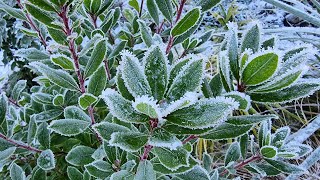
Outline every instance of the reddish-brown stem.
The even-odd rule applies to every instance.
[[[41,153],[43,151],[36,148],[30,146],[26,144],[13,140],[0,133],[0,138],[5,140],[10,143],[19,148],[25,149],[31,151],[33,151],[37,153]]]
[[[177,16],[175,22],[176,24],[178,21],[181,17],[181,16],[185,2],[187,1],[185,0],[181,0],[180,5],[179,3],[179,8],[177,14]]]
[[[235,171],[236,170],[242,169],[245,166],[252,162],[261,160],[262,159],[261,155],[257,154],[258,155],[255,155],[241,162],[234,167]],[[228,172],[228,170],[226,169],[220,173],[220,176],[223,176],[227,174]]]
[[[238,81],[237,87],[237,91],[241,92],[245,92],[246,88],[247,87],[243,84],[239,82]]]
[[[185,139],[182,143],[183,144],[185,144],[190,141],[194,139],[197,139],[199,137],[195,135],[191,135]]]
[[[111,75],[109,65],[108,66],[108,61],[106,60],[104,60],[104,63],[107,75],[109,82],[111,79]]]
[[[159,26],[156,31],[157,34],[160,34],[162,30],[164,23],[164,21],[162,21],[162,22]]]
[[[142,0],[141,3],[140,7],[139,16],[140,18],[142,16],[142,12],[143,8],[144,0]]]
[[[8,98],[8,101],[14,105],[18,107],[20,107],[20,106],[14,99],[10,98]]]
[[[41,33],[39,29],[35,24],[29,14],[30,13],[25,12],[25,15],[27,19],[27,22],[34,31],[36,31],[41,42],[44,46],[46,48],[47,48],[47,44],[45,39]],[[20,9],[23,10],[24,10],[24,9],[23,5],[22,5],[20,0],[17,0],[17,3]],[[49,53],[51,53],[50,50]]]
[[[149,154],[153,147],[152,145],[145,145],[144,149],[144,153],[140,156],[140,161],[143,161],[147,159]]]
[[[172,37],[174,36],[170,36],[166,50],[166,54],[170,54],[169,53],[172,47],[174,38]]]
[[[90,14],[91,19],[92,19],[95,30],[98,26],[97,25],[97,16],[93,14]]]

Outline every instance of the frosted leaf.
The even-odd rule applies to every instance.
[[[280,76],[276,77],[276,76],[264,84],[255,88],[249,91],[260,92],[266,92],[279,91],[293,84],[299,79],[303,76],[308,69],[306,66],[301,66],[303,67],[298,67],[293,70],[286,73]]]
[[[240,146],[238,142],[235,142],[231,144],[228,149],[226,153],[226,155],[224,161],[225,166],[226,166],[230,163],[232,162],[236,162],[240,157],[241,155]]]
[[[234,99],[235,99],[235,101],[239,102],[240,106],[239,105],[239,109],[243,110],[248,111],[248,110],[251,106],[251,101],[250,96],[247,95],[243,93],[237,91],[233,91],[225,94],[222,95],[226,97],[230,97]]]
[[[217,97],[218,98],[205,99],[201,100],[195,104],[185,108],[176,111],[167,116],[167,120],[177,125],[188,128],[195,129],[202,128],[213,127],[223,122],[226,118],[231,112],[239,107],[239,103],[234,101],[235,100],[231,98]]]
[[[190,55],[187,55],[187,56],[181,59],[179,59],[179,61],[174,62],[170,67],[169,80],[168,87],[170,87],[173,81],[182,70],[191,60],[194,57]]]
[[[90,125],[92,123],[83,120],[73,119],[62,119],[58,120],[55,120],[51,122],[48,128],[59,134],[63,135],[64,136],[72,136],[77,135],[84,132]]]
[[[238,49],[238,31],[237,33],[238,28],[236,23],[229,22],[227,25],[229,30],[226,37],[227,41],[227,52],[229,60],[230,66],[231,72],[232,70],[233,76],[237,79],[239,79],[239,68]]]
[[[165,103],[160,106],[162,106],[161,111],[162,116],[165,117],[171,113],[179,109],[181,109],[189,106],[197,102],[200,95],[199,93],[191,92],[186,92],[183,97],[182,97],[178,100],[171,102],[168,104]]]
[[[213,140],[222,140],[226,139],[235,138],[247,133],[247,132],[251,130],[252,126],[253,125],[248,125],[242,126],[234,125],[226,123],[224,123],[216,127],[207,133],[206,134],[206,135],[201,136],[201,138]]]
[[[87,63],[84,72],[84,77],[86,78],[92,75],[99,67],[103,61],[107,53],[107,44],[106,39],[103,39],[96,43],[96,44],[94,48],[90,58]]]
[[[94,37],[91,38],[86,44],[80,52],[79,55],[81,57],[83,56],[92,49],[94,44],[95,44],[97,40],[103,38],[100,34],[95,34]]]
[[[48,150],[42,151],[37,160],[37,164],[41,169],[46,170],[50,170],[55,168],[55,160],[53,152],[49,149]]]
[[[121,71],[119,66],[118,65],[116,76],[116,81],[117,89],[122,96],[123,97],[126,99],[131,100],[135,99],[134,98],[128,90],[126,86],[125,85],[124,80],[123,80]]]
[[[127,170],[121,170],[119,171],[114,173],[110,176],[110,180],[133,180],[134,176],[135,175]]]
[[[153,151],[158,158],[162,165],[171,170],[174,171],[184,166],[189,166],[189,158],[190,154],[184,149],[182,147],[177,149],[178,150],[170,150],[166,148],[159,147],[155,147],[153,150]]]
[[[111,134],[115,132],[129,132],[130,130],[130,129],[124,126],[119,125],[114,123],[105,122],[101,122],[101,123],[96,124],[91,127],[99,134],[100,138],[101,137],[105,140],[110,140]]]
[[[278,119],[278,117],[277,116],[272,114],[268,115],[262,115],[256,114],[254,115],[249,115],[235,116],[231,116],[227,118],[226,123],[239,126],[244,126],[252,124],[256,124],[263,121],[267,121],[273,119]]]
[[[282,161],[267,159],[265,159],[268,163],[277,169],[283,172],[290,174],[298,174],[304,172],[305,170],[295,165],[287,163]]]
[[[187,166],[183,166],[175,170],[169,169],[162,164],[159,160],[158,158],[153,158],[151,161],[153,165],[155,171],[159,172],[163,174],[167,174],[169,175],[176,174],[180,174],[186,172],[190,170],[195,166],[199,164],[200,163],[191,156],[189,158],[189,165]]]
[[[16,149],[16,147],[10,147],[4,150],[0,151],[0,162],[5,160],[11,157],[11,155],[13,155]]]
[[[55,54],[57,55],[52,55],[50,58],[52,63],[53,63],[58,66],[59,66],[64,69],[67,70],[74,70],[74,65],[73,60],[68,57],[68,56],[61,54]]]
[[[98,99],[98,98],[93,95],[89,93],[85,93],[83,94],[79,97],[79,98],[78,102],[80,107],[84,110],[85,110],[90,106],[95,103]]]
[[[268,158],[270,159],[275,157],[277,155],[278,149],[276,147],[272,146],[263,146],[262,148],[261,146],[260,152],[263,157]]]
[[[172,134],[179,135],[200,135],[205,134],[211,130],[213,129],[211,127],[202,129],[194,129],[186,128],[179,126],[178,126],[167,121],[161,128],[168,132]]]
[[[105,156],[106,158],[106,153],[105,153],[103,145],[102,145],[98,147],[91,156],[93,158],[96,160],[100,160],[98,159],[102,160]]]
[[[50,56],[46,53],[43,51],[39,50],[35,48],[29,48],[27,49],[19,49],[16,51],[15,51],[14,55],[28,60],[29,62],[38,61],[46,60],[50,59]]]
[[[233,88],[231,73],[230,65],[230,61],[226,51],[221,51],[218,58],[218,66],[221,78],[222,83],[227,92],[232,90]]]
[[[65,159],[68,163],[73,165],[76,166],[82,166],[86,164],[91,163],[94,159],[91,157],[95,150],[95,149],[92,148],[87,146],[79,145],[80,146],[73,147],[68,153],[65,158]]]
[[[69,74],[66,72],[62,70],[56,70],[51,68],[44,64],[37,62],[33,62],[28,65],[39,71],[43,74],[48,77],[49,80],[60,87],[68,89],[72,91],[78,91],[79,89],[79,87],[77,83],[73,77]]]
[[[199,165],[196,165],[195,167],[185,173],[177,175],[177,177],[178,177],[184,180],[210,180],[210,177],[207,171]]]
[[[171,85],[166,96],[170,101],[173,101],[179,99],[187,92],[193,92],[197,90],[200,86],[201,85],[204,73],[204,66],[205,64],[203,59],[194,59],[189,62],[186,66],[184,66],[177,76],[176,76]]]
[[[13,180],[26,180],[26,176],[25,173],[22,168],[15,163],[13,162],[10,166],[10,178]]]
[[[248,29],[244,34],[243,32],[243,37],[241,41],[241,53],[245,51],[246,49],[250,49],[254,52],[255,52],[259,51],[260,47],[260,43],[261,29],[262,29],[261,24],[256,21],[251,23],[249,28]]]
[[[156,180],[156,173],[154,172],[152,163],[148,160],[144,160],[146,161],[140,161],[140,162],[137,168],[137,172],[134,178],[134,180]]]
[[[146,52],[143,60],[144,66],[144,72],[146,76],[152,92],[153,97],[158,100],[164,99],[163,98],[164,94],[166,90],[168,83],[168,61],[164,51],[159,45],[155,45],[157,46],[151,46],[151,48]]]
[[[111,146],[115,146],[120,148],[126,151],[131,152],[136,152],[139,150],[147,143],[148,139],[148,135],[142,133],[136,132],[116,132],[112,134],[109,143]]]
[[[43,104],[47,104],[51,105],[54,97],[52,95],[44,93],[33,93],[31,96],[32,100],[33,100],[38,103]]]
[[[129,91],[134,97],[146,95],[151,95],[151,89],[148,83],[147,78],[144,73],[143,67],[141,65],[137,57],[134,56],[134,55],[127,51],[123,51],[121,54],[121,58],[122,60],[120,63],[120,69],[122,73],[122,77],[126,86]]]
[[[63,112],[61,109],[51,109],[51,110],[40,112],[42,113],[39,113],[31,115],[31,118],[35,119],[36,122],[43,122],[53,120],[59,117]]]
[[[132,106],[132,102],[129,101],[125,99],[114,90],[110,89],[106,89],[106,90],[102,92],[101,98],[103,98],[108,106],[110,111],[112,115],[119,119],[123,121],[128,122],[141,123],[146,122],[150,119],[148,117],[135,111],[135,110]]]
[[[67,169],[67,174],[69,179],[72,180],[76,180],[81,179],[83,178],[83,174],[76,168],[72,166],[68,166]]]
[[[160,110],[154,99],[147,96],[140,96],[142,97],[137,97],[133,103],[132,104],[135,110],[150,117],[151,118],[157,119],[162,117]]]
[[[87,172],[92,176],[97,178],[104,179],[104,178],[109,176],[114,173],[114,171],[112,165],[104,161],[101,160],[97,160],[93,162],[84,166]]]
[[[276,103],[284,103],[289,102],[303,98],[311,95],[316,91],[320,89],[320,81],[317,79],[303,79],[291,86],[281,90],[281,91],[270,92],[262,93],[248,93],[253,101],[258,102],[271,103],[269,104]]]
[[[272,144],[275,144],[276,146],[277,143],[285,141],[288,136],[290,135],[290,131],[291,131],[289,127],[287,126],[283,127],[282,127],[276,130],[277,131],[273,134],[272,135]]]
[[[160,129],[156,129],[153,133],[153,134],[149,141],[149,145],[151,145],[155,147],[165,147],[170,149],[171,150],[176,150],[178,146],[179,147],[182,146],[182,143],[176,136],[169,133]]]
[[[83,110],[76,106],[69,106],[64,109],[64,117],[68,119],[76,119],[83,120],[89,122],[91,122],[91,119]]]

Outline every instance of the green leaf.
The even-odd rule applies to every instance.
[[[252,125],[238,126],[225,123],[223,124],[218,126],[211,131],[205,135],[201,136],[201,138],[215,140],[220,140],[232,138],[235,138],[244,134],[248,132],[252,127]]]
[[[130,53],[126,51],[125,51],[121,53],[122,57],[121,59],[122,59],[120,67],[122,73],[122,77],[127,88],[131,94],[135,97],[152,94],[151,93],[151,89],[148,83],[147,78],[144,73],[143,68],[140,63],[138,59],[133,55]]]
[[[197,5],[201,6],[202,7],[202,11],[204,12],[209,10],[211,9],[220,3],[221,0],[199,0],[198,2],[197,0]]]
[[[204,61],[201,59],[194,59],[196,60],[191,60],[187,65],[183,67],[179,73],[174,79],[170,87],[166,96],[169,100],[176,100],[182,97],[185,93],[189,92],[193,92],[197,90],[200,86],[203,78],[204,68]]]
[[[276,37],[272,37],[272,38],[265,40],[261,45],[262,48],[266,50],[269,48],[274,48],[275,46],[276,41]]]
[[[35,48],[28,48],[26,49],[19,49],[16,51],[15,51],[14,55],[19,57],[27,59],[30,62],[37,61],[46,60],[50,59],[50,57],[46,52],[39,50]]]
[[[218,59],[219,61],[219,70],[220,78],[221,82],[224,87],[224,89],[228,92],[232,91],[233,89],[232,78],[231,74],[230,63],[229,58],[227,54],[227,51],[221,51]]]
[[[176,174],[180,174],[187,171],[191,170],[194,166],[198,164],[198,163],[195,159],[190,156],[189,161],[189,165],[187,166],[183,166],[179,168],[176,170],[171,170],[167,168],[160,162],[158,158],[153,158],[151,161],[153,165],[155,171],[159,172],[163,174],[167,174],[169,175]]]
[[[37,130],[36,135],[39,142],[44,148],[50,148],[50,132],[48,128],[48,124],[46,122],[42,122],[37,128]]]
[[[97,43],[94,48],[92,53],[90,59],[87,64],[84,71],[84,77],[88,77],[92,75],[99,67],[102,63],[104,59],[107,52],[107,43],[105,39],[100,40],[102,41],[97,42]]]
[[[14,145],[3,139],[0,139],[0,151],[3,151],[9,148],[14,147]]]
[[[305,170],[295,165],[287,163],[282,161],[267,159],[264,160],[266,161],[275,168],[285,173],[292,174],[297,174],[305,172]]]
[[[62,70],[56,70],[49,67],[48,66],[41,63],[35,62],[31,62],[33,63],[28,64],[32,67],[36,69],[46,76],[47,76],[48,79],[55,84],[63,88],[70,89],[68,90],[74,91],[78,91],[79,89],[78,85],[74,78],[69,74],[66,72]]]
[[[140,9],[139,4],[137,0],[129,0],[129,5],[134,8],[137,12],[140,12]]]
[[[103,92],[101,97],[103,98],[108,106],[109,110],[113,116],[118,118],[119,120],[132,123],[132,122],[137,123],[147,122],[149,120],[148,116],[146,116],[135,111],[133,107],[132,106],[132,102],[125,99],[115,91],[111,89],[108,89]]]
[[[148,135],[142,133],[134,132],[116,132],[112,134],[109,143],[111,146],[115,146],[120,148],[126,151],[131,152],[136,152],[146,144],[148,140]]]
[[[0,133],[3,134],[7,134],[8,124],[7,125],[6,115],[8,106],[7,97],[6,98],[5,94],[1,93],[0,96]]]
[[[228,26],[229,30],[227,38],[227,53],[229,58],[230,66],[231,71],[234,77],[235,77],[238,81],[240,77],[239,72],[239,68],[238,49],[238,41],[237,28],[238,28],[235,23],[229,23]]]
[[[268,137],[270,133],[271,129],[270,131],[270,121],[265,121],[261,123],[260,126],[258,133],[258,138],[259,146],[261,147],[266,145],[270,145],[271,137]]]
[[[91,123],[86,121],[75,119],[62,119],[58,120],[55,120],[50,123],[49,128],[55,132],[64,136],[73,136],[82,133],[89,127]]]
[[[50,11],[54,11],[52,12],[56,11],[55,9],[48,1],[44,0],[28,0],[28,2],[29,2],[43,10]]]
[[[71,166],[68,166],[67,169],[67,174],[69,179],[72,180],[78,180],[83,178],[83,174],[76,168]]]
[[[42,112],[37,114],[33,114],[31,117],[35,119],[36,122],[43,122],[51,120],[53,120],[59,117],[63,112],[61,109],[50,109],[52,110],[44,111]]]
[[[34,118],[31,116],[32,117],[29,122],[28,124],[28,128],[27,141],[28,144],[31,144],[34,139],[36,135],[37,125]]]
[[[161,129],[157,129],[155,130],[154,131],[152,137],[150,137],[149,141],[149,145],[151,145],[155,147],[165,147],[170,149],[174,149],[174,150],[183,145],[182,143],[176,136],[169,133]]]
[[[153,46],[147,51],[143,61],[144,63],[144,72],[147,78],[148,83],[151,89],[153,97],[157,100],[162,100],[167,87],[168,81],[168,62],[167,58],[165,54],[160,47],[161,46]]]
[[[54,106],[63,106],[64,104],[64,96],[61,94],[57,94],[53,99],[53,101],[52,102]]]
[[[26,3],[25,7],[32,16],[39,21],[49,27],[57,29],[62,29],[61,27],[53,23],[55,20],[57,18],[48,13],[44,11],[33,5]]]
[[[155,0],[147,0],[146,3],[147,8],[150,15],[155,23],[158,25],[160,24],[159,21],[159,10],[156,4]]]
[[[173,15],[173,11],[172,2],[171,0],[164,0],[160,1],[156,0],[155,1],[159,9],[165,18],[170,22],[172,22]]]
[[[179,73],[180,72],[186,67],[191,60],[192,58],[189,56],[185,57],[185,58],[180,60],[172,65],[171,67],[169,79],[168,87],[170,87],[171,86],[173,81]]]
[[[223,95],[223,96],[232,98],[236,100],[240,104],[239,109],[243,110],[248,111],[251,106],[251,101],[250,96],[247,95],[243,93],[241,93],[237,91],[233,91],[228,93],[227,93]]]
[[[266,175],[271,176],[275,176],[280,174],[282,172],[272,166],[268,164],[253,164],[256,166],[255,169],[258,168],[259,168],[259,170],[264,172]],[[251,167],[251,164],[250,165]]]
[[[15,163],[12,163],[10,167],[10,178],[13,180],[25,180],[26,178],[25,173],[22,168]]]
[[[52,95],[44,93],[38,92],[40,93],[33,93],[31,96],[32,100],[33,100],[38,103],[43,104],[51,105],[54,97]]]
[[[150,117],[151,118],[155,119],[162,118],[161,115],[160,109],[156,103],[156,101],[152,98],[150,98],[146,96],[144,96],[136,98],[132,105],[137,112],[144,114]]]
[[[37,164],[41,169],[46,170],[50,170],[55,168],[55,160],[53,152],[49,149],[48,150],[42,151],[38,158],[37,159]]]
[[[260,48],[260,36],[261,32],[260,27],[258,24],[252,24],[254,25],[250,28],[248,30],[243,36],[243,38],[241,46],[241,53],[245,51],[246,49],[250,49],[255,53],[256,51],[257,53]]]
[[[0,2],[0,10],[2,10],[9,14],[11,16],[15,18],[23,20],[23,21],[27,21],[27,19],[24,14],[22,10],[15,8],[13,8],[9,6],[3,2]]]
[[[121,170],[117,172],[116,172],[111,175],[110,180],[134,180],[134,174],[130,172],[127,170]]]
[[[236,116],[232,116],[227,118],[226,123],[234,125],[241,126],[252,125],[263,121],[267,121],[273,119],[277,119],[279,118],[275,115],[271,114],[272,115],[250,115]]]
[[[277,148],[273,146],[263,146],[260,150],[261,155],[266,158],[274,158],[277,154]]]
[[[89,122],[91,122],[91,119],[83,110],[76,106],[69,106],[64,109],[64,117],[67,119],[77,119]]]
[[[149,27],[147,27],[144,21],[140,20],[138,20],[140,32],[141,33],[141,37],[145,44],[149,47],[153,44],[153,41],[152,36],[150,32],[151,32]]]
[[[130,129],[124,126],[119,125],[114,123],[104,122],[100,122],[102,123],[98,123],[92,126],[95,131],[105,140],[110,140],[111,134],[115,132],[129,132],[130,130]]]
[[[176,176],[184,180],[210,180],[210,177],[208,173],[205,169],[198,165],[196,165],[196,166],[189,171],[188,171],[185,173],[183,173]]]
[[[95,160],[91,157],[95,150],[96,149],[94,149],[90,147],[80,145],[75,147],[74,147],[70,150],[65,158],[67,162],[75,166],[82,166],[90,163]]]
[[[0,151],[0,162],[2,162],[7,159],[11,157],[14,153],[16,149],[16,147],[10,147],[2,151]]]
[[[224,161],[226,167],[229,163],[234,161],[235,162],[240,158],[241,150],[240,152],[240,147],[238,142],[235,142],[231,144],[228,149],[226,153],[225,159]]]
[[[212,158],[209,154],[205,152],[204,154],[203,152],[203,159],[202,157],[203,161],[203,167],[209,172],[211,172],[212,168],[211,165],[212,167],[213,162]]]
[[[102,1],[100,0],[91,0],[90,8],[90,12],[94,14],[96,14],[99,10],[101,6]]]
[[[79,106],[84,110],[85,110],[90,106],[95,103],[98,99],[98,98],[93,95],[89,93],[86,93],[82,94],[79,98]]]
[[[252,100],[256,102],[273,103],[282,103],[289,102],[311,95],[315,92],[320,89],[320,84],[318,80],[309,79],[305,79],[298,82],[291,86],[279,91],[270,92],[262,93],[249,93],[250,96]]]
[[[105,88],[107,83],[107,78],[106,71],[104,67],[105,66],[101,66],[91,77],[89,81],[88,88],[87,88],[89,93],[90,93],[97,97],[100,95]]]
[[[261,84],[262,83],[269,79],[274,74],[277,69],[279,65],[279,57],[276,53],[270,52],[253,58],[247,65],[246,65],[242,73],[242,79],[244,84],[249,86]]]
[[[227,115],[237,108],[238,104],[234,102],[232,98],[225,98],[219,97],[221,98],[216,98],[200,100],[199,102],[186,108],[180,109],[168,115],[166,119],[170,122],[180,126],[193,129],[213,127],[219,124],[226,119]]]
[[[276,131],[272,136],[272,144],[276,144],[278,142],[285,141],[286,139],[290,134],[290,128],[287,126],[283,127],[282,127],[276,130]]]
[[[134,180],[156,180],[156,174],[153,169],[153,166],[151,162],[147,160],[143,160],[145,161],[140,161],[139,166],[138,164],[137,172],[134,178]]]
[[[114,171],[112,165],[106,162],[101,160],[98,160],[86,165],[85,164],[85,168],[91,176],[98,178],[103,179],[111,175]]]
[[[121,51],[126,47],[127,43],[127,41],[123,40],[124,41],[120,41],[120,43],[116,45],[112,52],[109,54],[108,59],[114,58],[114,57],[118,56]]]
[[[246,159],[247,151],[248,153],[248,149],[249,135],[247,134],[245,134],[241,136],[239,140],[240,149],[241,153],[242,159]]]
[[[183,148],[179,148],[176,150],[171,150],[166,148],[160,147],[155,147],[153,150],[153,151],[158,158],[162,165],[168,169],[172,171],[178,170],[180,167],[189,166],[189,158],[190,154]]]
[[[174,27],[173,27],[171,31],[171,35],[174,37],[178,36],[184,33],[190,29],[191,27],[195,26],[200,17],[200,12],[201,14],[200,8],[195,8],[191,10],[182,18],[182,19],[178,21]]]
[[[179,126],[176,125],[169,122],[166,122],[162,127],[164,130],[170,133],[180,135],[199,135],[204,134],[209,131],[213,129],[211,127],[202,129],[194,129],[186,128]]]
[[[119,68],[117,70],[116,78],[116,82],[117,88],[120,93],[122,96],[123,97],[128,100],[133,100],[134,98],[130,93],[126,87],[123,79],[122,78],[122,74]]]
[[[20,95],[25,88],[26,88],[27,82],[26,80],[19,80],[14,86],[12,90],[11,95],[12,99],[17,100],[19,100],[20,96]]]
[[[51,61],[56,65],[57,65],[66,70],[74,70],[74,65],[72,60],[68,57],[64,55],[60,55],[62,54],[59,55],[51,56]]]
[[[184,33],[179,36],[175,37],[174,40],[173,45],[176,45],[183,42],[186,39],[193,35],[194,32],[198,29],[201,24],[203,17],[203,15],[201,15],[201,16],[198,20],[194,26],[193,26],[188,30]]]

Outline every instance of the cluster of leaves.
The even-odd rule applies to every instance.
[[[205,32],[200,36],[193,36],[201,23],[204,12],[217,5],[219,1],[204,0],[196,1],[197,6],[183,14],[185,0],[177,1],[165,0],[161,1],[149,0],[140,4],[135,0],[128,1],[130,6],[124,8],[113,0],[102,1],[98,0],[30,0],[20,4],[20,10],[0,3],[0,8],[12,16],[27,22],[32,27],[25,34],[37,36],[42,43],[44,50],[33,48],[19,49],[15,55],[26,60],[30,69],[38,75],[33,81],[37,84],[28,89],[26,80],[19,80],[9,93],[0,93],[0,177],[16,179],[37,179],[45,177],[52,179],[63,179],[67,176],[71,179],[149,179],[222,179],[235,177],[237,170],[244,168],[257,177],[300,173],[305,170],[284,160],[302,157],[312,150],[308,145],[286,141],[290,131],[287,126],[271,132],[271,120],[278,118],[274,114],[266,115],[254,114],[251,103],[283,103],[310,95],[320,88],[319,81],[301,78],[305,72],[305,55],[311,51],[306,47],[300,47],[288,52],[281,52],[275,48],[275,39],[268,39],[260,44],[261,28],[255,23],[244,33],[239,48],[237,26],[228,23],[229,31],[219,53],[219,72],[209,79],[205,70],[207,59],[201,53],[202,45],[211,38],[212,31]],[[223,166],[215,166],[211,156],[205,153],[200,159],[194,148],[200,138],[213,141],[228,140],[232,142],[226,152]],[[181,51],[173,51],[179,47]]]

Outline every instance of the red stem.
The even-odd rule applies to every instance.
[[[139,18],[142,16],[142,12],[144,1],[145,0],[142,0],[141,3],[140,7]]]
[[[160,33],[163,27],[164,23],[164,21],[161,22],[163,23],[161,23],[156,31],[157,34],[161,34]]]
[[[185,144],[190,141],[194,139],[197,139],[199,137],[195,135],[191,135],[185,139],[182,143],[183,144]]]
[[[173,44],[174,37],[172,36],[170,36],[166,50],[166,54],[169,54]]]
[[[19,148],[25,149],[31,151],[33,151],[37,153],[41,153],[43,151],[36,148],[30,146],[26,144],[19,142],[16,141],[11,139],[0,133],[0,138],[1,138],[14,145]]]
[[[27,19],[27,23],[29,24],[32,29],[36,31],[41,42],[44,46],[46,48],[47,48],[47,44],[45,39],[41,33],[39,29],[35,24],[29,14],[30,13],[25,12],[25,15]],[[17,0],[17,3],[20,8],[20,9],[24,11],[24,7],[22,5],[20,0]],[[50,50],[49,53],[51,53]]]
[[[237,170],[241,169],[248,164],[252,162],[261,160],[263,158],[259,155],[255,155],[241,162],[234,167],[235,170]],[[220,176],[223,176],[227,174],[228,172],[228,171],[226,168],[224,171],[220,173]]]
[[[106,60],[104,60],[104,63],[107,75],[109,82],[111,79],[111,75],[109,65],[108,66],[108,61]]]
[[[14,99],[10,98],[8,98],[9,102],[18,107],[20,107],[20,106]]]
[[[184,5],[186,1],[187,0],[181,0],[177,14],[177,16],[175,22],[176,24],[181,17],[182,12]]]
[[[149,154],[153,147],[152,145],[145,145],[144,150],[144,152],[142,156],[140,156],[140,161],[143,161],[147,159]]]

